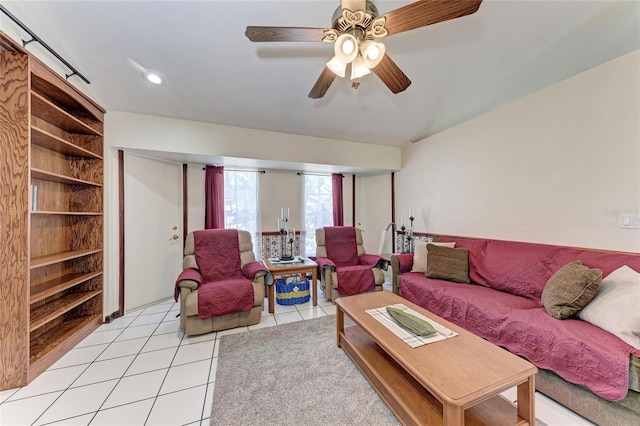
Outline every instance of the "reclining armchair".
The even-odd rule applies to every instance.
[[[363,244],[362,231],[354,227],[325,227],[316,229],[316,253],[322,290],[326,299],[334,301],[339,297],[371,291],[380,291],[385,280],[384,273],[387,269],[388,261],[380,256],[366,254]]]
[[[256,262],[250,232],[231,229],[209,229],[191,232],[186,236],[183,263],[183,271],[177,279],[174,297],[180,300],[180,327],[188,335],[196,335],[215,331],[260,323],[265,297],[264,286],[273,284],[272,276],[264,266]]]

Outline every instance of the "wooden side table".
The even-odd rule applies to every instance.
[[[299,261],[293,262],[271,262],[269,258],[262,259],[266,267],[271,273],[274,278],[297,274],[311,274],[312,278],[312,294],[313,306],[317,306],[317,263],[310,259],[305,257],[298,256]],[[269,313],[273,314],[275,306],[275,284],[267,286],[268,288]]]

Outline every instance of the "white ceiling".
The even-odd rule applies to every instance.
[[[265,130],[395,146],[419,140],[636,49],[640,48],[640,1],[507,1],[485,0],[476,14],[385,38],[387,53],[414,83],[404,92],[394,95],[372,74],[361,79],[360,88],[352,90],[348,79],[336,79],[323,99],[313,100],[306,96],[332,53],[331,43],[251,43],[244,35],[246,25],[330,27],[332,14],[340,1],[28,1],[2,3],[91,81],[86,90],[108,110],[142,113]],[[160,71],[167,77],[164,86],[154,86],[143,80],[130,64],[129,59]],[[380,14],[412,2],[404,1],[376,1]],[[2,27],[14,25],[2,14]],[[85,86],[79,78],[70,78],[76,86]]]

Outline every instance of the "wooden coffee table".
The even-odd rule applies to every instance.
[[[273,278],[297,274],[311,274],[312,278],[312,282],[311,287],[313,306],[317,306],[317,263],[310,259],[302,256],[302,261],[293,263],[279,264],[272,264],[268,258],[263,259],[265,266],[272,274]],[[275,302],[274,298],[275,284],[267,286],[268,288],[269,313],[273,314],[275,310]]]
[[[527,361],[464,330],[389,291],[381,291],[337,299],[337,343],[351,358],[400,421],[405,424],[484,425],[535,425],[534,401],[536,367]],[[405,343],[391,331],[364,310],[401,303],[459,334],[455,337],[414,348]],[[517,385],[518,404],[516,408],[498,394]],[[356,325],[344,328],[344,315],[350,317]]]

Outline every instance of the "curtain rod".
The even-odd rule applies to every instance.
[[[333,174],[331,173],[313,173],[298,171],[297,174],[299,176],[305,175],[320,176],[330,176]],[[345,176],[341,173],[337,173],[341,176],[343,177]]]
[[[229,171],[248,172],[253,172],[261,174],[265,174],[266,172],[265,170],[257,169],[259,170],[245,169],[236,169],[224,168],[224,171]],[[208,166],[204,166],[203,168],[202,166],[202,170],[206,170],[206,167]]]
[[[0,5],[0,10],[22,29],[30,35],[33,39],[26,41],[22,40],[23,47],[32,42],[35,41],[39,43],[48,51],[53,55],[67,67],[73,72],[70,74],[65,74],[65,78],[68,80],[72,76],[76,75],[89,85],[90,81],[86,78],[63,58],[54,50],[23,23],[16,17],[7,10],[4,6]]]

